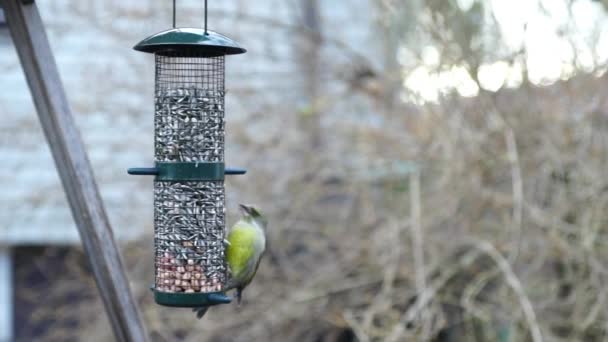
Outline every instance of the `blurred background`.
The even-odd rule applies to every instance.
[[[153,341],[605,341],[608,337],[608,176],[608,75],[608,0],[368,0],[334,1],[306,0],[210,1],[210,28],[230,36],[247,48],[248,54],[227,58],[227,165],[248,167],[248,175],[227,179],[228,224],[238,219],[237,202],[257,203],[270,218],[270,249],[240,308],[230,305],[215,308],[200,322],[189,310],[157,307],[148,288],[153,279],[152,183],[150,178],[126,176],[126,168],[153,164],[153,57],[131,50],[139,40],[171,26],[171,0],[38,1],[38,5],[109,215],[122,250],[129,278]],[[34,109],[8,30],[0,13],[0,153],[3,163],[0,173],[0,339],[23,341],[108,341],[114,339]],[[177,26],[202,26],[203,1],[179,0]]]

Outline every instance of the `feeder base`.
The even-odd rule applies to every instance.
[[[209,306],[221,304],[226,304],[230,303],[232,299],[222,292],[206,293],[174,293],[160,292],[155,290],[154,292],[155,302],[160,305],[172,307],[191,307],[191,308],[203,306]]]

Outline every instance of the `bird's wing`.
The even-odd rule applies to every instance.
[[[264,253],[260,253],[262,254],[258,257],[254,267],[248,280],[247,281],[246,285],[248,285],[252,280],[255,276],[259,267],[260,262]]]
[[[246,261],[246,265],[243,267],[236,268],[238,267],[231,266],[231,272],[234,267],[238,272],[233,271],[232,274],[225,287],[225,291],[231,290],[237,288],[243,288],[247,286],[251,281],[255,275],[259,262],[260,258],[251,257]]]

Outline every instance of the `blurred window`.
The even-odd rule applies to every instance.
[[[6,22],[3,10],[1,8],[0,11],[0,27],[4,27],[6,24]]]

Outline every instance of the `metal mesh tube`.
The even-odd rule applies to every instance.
[[[224,56],[207,58],[197,57],[185,57],[161,55],[156,55],[156,66],[155,127],[156,131],[155,140],[155,157],[157,161],[168,162],[173,161],[194,162],[198,161],[215,162],[224,162],[224,99],[225,95],[224,86]]]
[[[178,182],[154,181],[156,290],[164,292],[215,292],[223,290],[227,275],[225,260],[225,200],[223,181],[196,181]],[[155,161],[160,162],[224,162],[224,57],[199,57],[187,51],[176,53],[156,55],[155,124]]]

